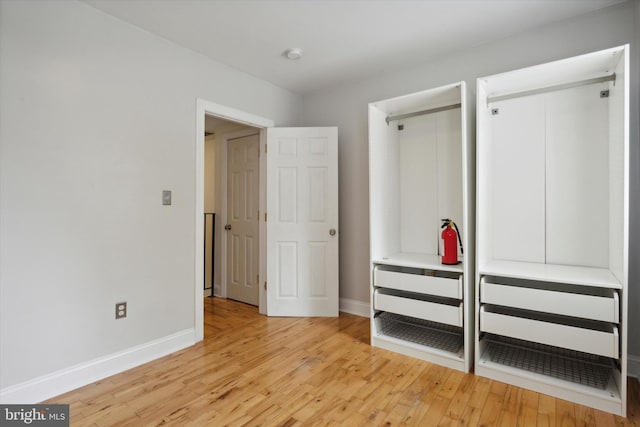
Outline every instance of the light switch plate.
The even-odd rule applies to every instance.
[[[162,204],[165,205],[171,205],[172,203],[172,195],[170,190],[163,190],[162,195]]]

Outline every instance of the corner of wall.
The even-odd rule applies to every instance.
[[[638,356],[633,355],[629,354],[627,359],[628,363],[628,368],[627,370],[628,376],[638,379],[640,382],[640,357]]]
[[[369,303],[359,301],[345,298],[339,298],[339,311],[342,312],[359,316],[364,317],[370,317],[370,307]]]

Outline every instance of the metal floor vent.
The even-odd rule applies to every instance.
[[[483,340],[487,343],[487,348],[485,353],[492,362],[588,386],[600,389],[606,389],[612,374],[613,364],[611,359],[599,356],[511,338],[487,334]]]
[[[458,354],[463,346],[463,336],[462,329],[447,325],[395,314],[386,312],[382,312],[377,317],[380,326],[380,330],[384,335],[438,349]]]

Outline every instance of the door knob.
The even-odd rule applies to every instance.
[[[336,232],[337,231],[333,228],[332,227],[329,231],[330,236],[335,236]]]
[[[225,231],[226,229],[227,231],[232,229],[231,225],[230,224],[226,224],[224,227]]]

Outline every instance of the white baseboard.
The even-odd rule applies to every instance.
[[[640,357],[629,354],[627,360],[627,372],[628,376],[633,377],[639,380],[640,382]]]
[[[190,328],[131,348],[61,370],[15,385],[0,389],[0,404],[35,404],[107,377],[135,367],[185,348],[194,344],[194,329]]]
[[[355,300],[343,298],[339,298],[339,311],[347,313],[364,317],[370,317],[370,307],[369,303],[367,303]]]

